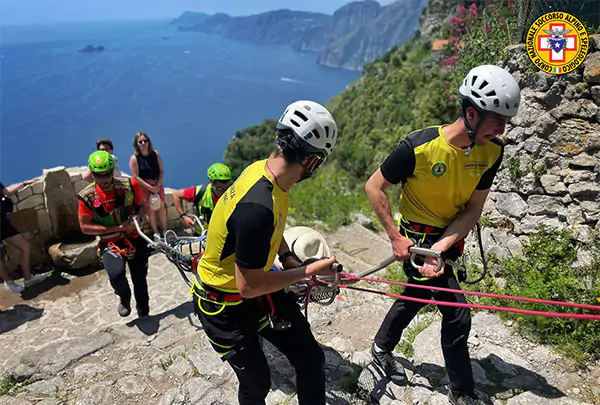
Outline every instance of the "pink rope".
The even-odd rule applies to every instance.
[[[575,303],[540,299],[524,297],[497,294],[463,290],[440,287],[415,284],[386,280],[363,277],[359,277],[349,273],[342,273],[346,278],[340,280],[342,281],[357,280],[403,286],[408,287],[440,291],[478,296],[504,299],[552,305],[558,305],[568,307],[572,307],[600,311],[600,306],[594,305]]]
[[[584,314],[574,314],[551,312],[540,311],[511,308],[475,304],[461,303],[415,298],[376,290],[373,290],[345,285],[340,284],[339,287],[342,288],[372,293],[410,301],[420,302],[426,304],[433,304],[446,306],[463,307],[509,312],[520,313],[530,315],[550,317],[569,318],[583,319],[600,320],[600,315]]]

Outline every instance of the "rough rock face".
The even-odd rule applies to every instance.
[[[574,72],[559,76],[540,72],[533,74],[525,72],[526,53],[523,44],[510,48],[510,58],[505,67],[517,78],[522,91],[521,107],[517,116],[509,123],[505,137],[505,153],[502,165],[483,214],[492,226],[485,242],[507,252],[517,249],[522,237],[536,232],[539,224],[572,230],[585,251],[590,247],[600,228],[600,93],[600,71],[597,66],[600,59],[600,49],[596,47],[600,35],[594,35],[591,40],[592,48],[584,64]],[[577,265],[589,264],[590,254],[581,254]]]
[[[117,299],[110,286],[106,273],[102,271],[70,281],[71,285],[57,286],[35,298],[0,311],[0,372],[4,377],[0,398],[0,405],[91,405],[135,404],[162,405],[237,405],[237,380],[231,367],[220,359],[211,347],[193,310],[188,288],[163,254],[151,256],[149,266],[150,316],[139,320],[134,314],[122,319],[117,313]],[[327,403],[340,405],[403,404],[447,404],[447,379],[440,342],[441,322],[437,311],[419,313],[409,325],[397,349],[397,354],[407,370],[409,385],[399,387],[390,382],[372,362],[370,347],[374,336],[392,302],[391,298],[352,291],[343,291],[330,306],[308,305],[308,318],[312,331],[324,352]],[[545,346],[535,344],[517,334],[510,323],[503,323],[497,315],[481,312],[474,315],[468,342],[477,389],[495,405],[525,404],[594,405],[594,395],[600,394],[600,363],[591,364],[585,369],[575,370],[571,361]],[[391,248],[388,242],[360,225],[354,224],[325,237],[336,256],[353,272],[376,263],[372,252],[389,252]],[[268,405],[298,404],[294,371],[287,359],[265,340],[265,355],[271,369],[272,387],[266,401]],[[366,250],[354,248],[360,240]],[[0,299],[4,299],[8,293],[0,289]],[[378,285],[360,285],[374,288]]]

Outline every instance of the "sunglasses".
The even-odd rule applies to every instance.
[[[148,143],[148,140],[140,140],[139,139],[138,144],[142,145],[140,144],[144,144]]]
[[[105,179],[112,177],[113,177],[113,171],[109,171],[111,172],[99,173],[92,173],[92,174],[94,178]]]

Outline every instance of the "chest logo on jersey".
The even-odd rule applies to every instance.
[[[431,174],[435,177],[440,177],[444,176],[447,172],[447,166],[444,162],[438,161],[431,166]]]
[[[466,162],[464,166],[465,170],[468,171],[471,176],[477,177],[481,176],[483,172],[487,169],[488,165],[489,164],[485,161],[474,161],[470,162]]]

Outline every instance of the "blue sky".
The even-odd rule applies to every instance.
[[[210,13],[223,12],[233,15],[243,15],[283,8],[331,13],[350,0],[304,0],[300,1],[282,0],[214,0],[210,1],[202,0],[0,0],[0,24],[22,24],[43,22],[129,19],[168,18],[176,17],[185,10],[189,10]],[[379,0],[380,4],[387,4],[393,0]]]

